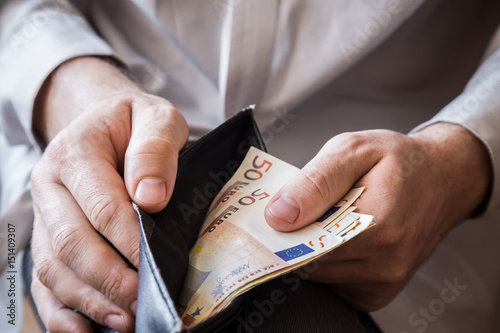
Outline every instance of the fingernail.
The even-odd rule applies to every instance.
[[[137,313],[137,300],[136,300],[134,301],[133,301],[131,305],[131,309],[135,316]]]
[[[271,204],[268,209],[271,214],[278,219],[283,220],[291,224],[293,224],[299,215],[300,209],[296,201],[293,199],[283,194],[280,198]]]
[[[166,197],[166,185],[165,181],[161,178],[153,177],[155,178],[145,178],[140,181],[137,187],[135,194],[134,199],[148,204],[155,204],[160,203],[165,201]]]
[[[124,319],[122,315],[111,314],[111,315],[106,316],[104,321],[105,325],[119,332],[126,332],[127,328]]]

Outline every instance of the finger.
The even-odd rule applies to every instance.
[[[134,317],[120,308],[88,284],[84,282],[71,270],[60,261],[55,255],[48,241],[49,237],[48,233],[40,219],[40,214],[36,213],[32,242],[32,255],[34,264],[34,273],[38,281],[42,280],[47,288],[64,304],[85,314],[96,322],[114,329],[119,332],[129,332],[134,325]],[[51,278],[56,275],[57,279]]]
[[[83,157],[79,155],[78,149],[72,149],[70,143],[61,143],[61,141],[77,142],[77,144],[83,145],[92,143],[93,136],[82,136],[70,139],[66,136],[58,136],[49,146],[45,154],[58,154],[57,158],[43,160],[34,170],[32,174],[32,193],[40,207],[53,207],[53,217],[58,221],[62,220],[69,221],[64,218],[69,209],[59,195],[55,195],[50,191],[54,189],[53,185],[61,184],[61,188],[65,187],[72,193],[63,197],[73,202],[75,199],[78,204],[71,209],[75,211],[82,211],[95,230],[103,236],[136,267],[138,267],[139,257],[139,228],[137,218],[132,206],[122,178],[116,170],[116,163],[111,157],[113,148],[110,141],[101,137],[99,144],[94,146],[93,152]],[[84,131],[96,131],[95,127]],[[43,218],[47,223],[52,221],[48,218]],[[55,188],[60,194],[62,189]],[[48,210],[43,209],[42,213]]]
[[[39,195],[35,195],[36,210],[42,207],[41,218],[46,226],[49,240],[56,256],[79,277],[123,309],[131,313],[135,312],[138,288],[138,277],[137,272],[130,268],[117,252],[95,231],[66,188],[57,184],[51,184],[44,187],[47,192],[51,194],[49,198],[38,199]],[[46,267],[34,259],[34,265],[41,271],[40,276],[41,282],[48,286],[55,286],[59,278],[58,272],[47,265],[47,261],[41,261]]]
[[[347,133],[333,138],[329,141],[309,163],[272,198],[265,210],[265,218],[270,226],[281,231],[291,231],[299,229],[315,221],[327,210],[337,203],[348,190],[382,158],[382,153],[376,150],[365,148],[365,144],[372,136],[355,133]]]
[[[37,305],[37,311],[48,331],[53,333],[62,332],[85,333],[93,333],[93,330],[89,322],[83,317],[67,307],[47,288],[37,279],[36,275],[33,275],[33,278],[31,286],[31,292],[34,300]]]
[[[144,210],[151,213],[156,212],[164,208],[172,194],[177,170],[178,151],[184,146],[188,136],[188,129],[185,120],[171,104],[160,98],[153,99],[138,99],[133,102],[132,121],[132,134],[126,154],[125,165],[125,181],[130,197]]]

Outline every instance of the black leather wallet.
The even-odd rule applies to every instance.
[[[238,168],[251,145],[265,151],[265,146],[252,116],[252,108],[247,108],[236,115],[182,151],[179,156],[177,177],[172,197],[166,208],[156,214],[148,215],[135,206],[139,218],[141,248],[139,270],[139,291],[136,324],[137,332],[174,332],[181,331],[182,325],[176,302],[180,296],[188,266],[188,254],[197,239],[200,228],[212,200]],[[190,330],[192,332],[213,332],[224,327],[224,323],[229,322],[242,311],[244,294],[234,300],[223,310]]]

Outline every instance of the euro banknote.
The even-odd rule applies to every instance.
[[[280,232],[270,227],[265,220],[264,211],[270,199],[301,170],[252,146],[240,167],[215,198],[210,206],[196,242],[189,254],[189,266],[180,301],[183,310],[181,317],[186,328],[190,328],[203,321],[221,309],[237,296],[264,282],[298,268],[339,246],[373,225],[373,216],[353,212],[357,208],[352,204],[363,193],[363,188],[356,188],[349,191],[342,199],[315,222],[294,232]]]

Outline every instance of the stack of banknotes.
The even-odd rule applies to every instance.
[[[373,225],[373,216],[353,212],[357,208],[351,205],[363,193],[363,188],[353,188],[333,207],[315,222],[299,230],[287,233],[276,231],[267,224],[264,215],[265,207],[278,190],[301,170],[256,148],[252,147],[237,171],[221,190],[210,206],[197,241],[190,252],[188,271],[180,302],[184,309],[181,315],[185,328],[190,328],[203,321],[223,308],[239,295],[262,283],[298,268],[339,246]]]

